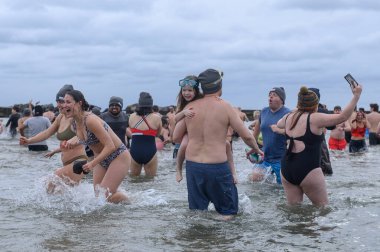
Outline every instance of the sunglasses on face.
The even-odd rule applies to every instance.
[[[198,86],[198,82],[196,80],[190,79],[183,79],[179,81],[179,85],[180,87],[184,87],[188,85],[192,87],[194,87]]]

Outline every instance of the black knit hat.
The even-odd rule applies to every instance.
[[[115,104],[120,106],[120,109],[122,109],[123,105],[123,99],[119,97],[115,96],[112,96],[110,99],[109,103],[109,107],[111,104]]]
[[[204,94],[212,94],[217,92],[218,91],[222,88],[222,84],[223,72],[218,71],[214,69],[208,69],[200,73],[198,77],[198,81],[201,83],[201,87]]]
[[[56,96],[56,101],[63,100],[65,95],[68,91],[70,91],[74,90],[73,86],[70,84],[65,84],[58,92]]]
[[[140,108],[141,107],[148,107],[148,108],[153,106],[153,100],[150,94],[146,92],[142,92],[140,93],[139,104],[138,102]]]

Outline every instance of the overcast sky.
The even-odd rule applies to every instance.
[[[380,53],[380,1],[374,0],[244,0],[225,1],[219,0],[193,0],[189,1],[163,0],[152,1],[142,0],[72,0],[47,0],[43,1],[17,0],[0,0],[0,106],[10,106],[16,103],[27,103],[30,99],[46,104],[55,102],[55,95],[64,84],[69,83],[83,92],[89,103],[105,108],[111,96],[116,95],[124,98],[124,105],[135,103],[141,91],[151,92],[155,104],[162,106],[176,103],[176,97],[179,91],[178,80],[190,74],[198,74],[209,67],[224,70],[223,97],[234,105],[247,109],[259,109],[267,105],[267,93],[273,86],[284,86],[287,95],[286,106],[295,108],[297,94],[301,85],[320,88],[321,101],[331,108],[335,105],[345,105],[351,97],[351,91],[343,76],[349,72],[363,85],[363,93],[358,105],[368,109],[370,102],[380,103],[379,69]]]

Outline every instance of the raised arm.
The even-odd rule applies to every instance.
[[[25,137],[21,136],[20,139],[20,144],[30,144],[38,142],[45,140],[57,132],[59,127],[59,124],[63,116],[64,115],[60,114],[49,128],[30,138],[29,139]]]
[[[359,99],[362,91],[362,86],[360,85],[353,89],[353,96],[350,102],[349,103],[343,110],[340,114],[330,114],[318,113],[318,114],[313,121],[318,128],[326,127],[331,126],[337,125],[345,121],[350,118]]]

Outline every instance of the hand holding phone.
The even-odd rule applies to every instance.
[[[357,81],[353,78],[351,74],[348,73],[348,74],[344,76],[344,77],[349,84],[353,93],[354,89],[355,88],[359,85]]]

